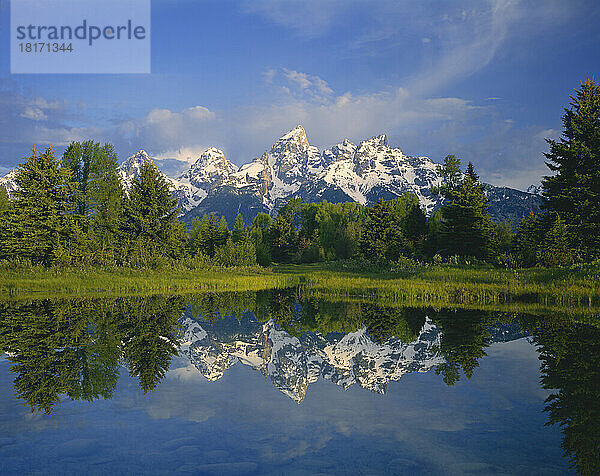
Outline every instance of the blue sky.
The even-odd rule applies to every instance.
[[[426,155],[439,162],[448,152],[473,162],[485,181],[523,188],[548,172],[544,164],[545,139],[560,136],[562,109],[579,82],[599,73],[600,29],[600,3],[594,0],[532,1],[506,0],[443,1],[279,0],[225,1],[157,0],[152,2],[152,74],[88,75],[10,75],[8,46],[0,49],[0,173],[6,172],[35,146],[54,145],[59,154],[70,141],[90,138],[114,144],[121,160],[142,147],[157,158],[196,158],[207,146],[222,148],[230,160],[239,165],[266,151],[276,139],[298,124],[304,125],[310,142],[322,149],[346,138],[356,141],[386,132],[391,144],[412,155]],[[0,38],[5,46],[9,40],[9,1],[0,0]]]

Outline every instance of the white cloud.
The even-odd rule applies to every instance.
[[[166,150],[154,156],[158,159],[173,159],[191,164],[193,164],[199,157],[209,146],[192,145],[188,146],[180,147],[176,149],[172,149]]]
[[[20,117],[33,120],[35,121],[46,120],[47,116],[41,108],[34,106],[26,106],[24,111],[20,115]]]
[[[327,82],[317,76],[283,68],[283,73],[288,82],[294,85],[304,92],[305,92],[314,97],[329,96],[333,94],[333,90],[329,86]]]

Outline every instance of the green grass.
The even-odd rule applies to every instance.
[[[284,274],[297,273],[306,277],[302,287],[305,293],[309,293],[350,298],[354,297],[415,304],[451,304],[504,305],[517,303],[542,305],[551,308],[596,308],[600,306],[600,266],[591,266],[574,268],[505,270],[492,268],[449,265],[418,267],[391,273],[365,273],[328,270],[326,266],[311,265],[295,266],[276,266],[275,271]]]
[[[439,306],[458,305],[466,307],[521,311],[525,308],[556,312],[560,311],[594,313],[600,309],[600,267],[592,265],[567,268],[507,270],[495,268],[453,265],[425,266],[391,272],[340,271],[324,264],[308,265],[279,265],[272,268],[190,269],[87,269],[1,268],[0,273],[0,298],[20,298],[104,296],[119,296],[153,294],[188,294],[227,291],[250,291],[297,286],[306,295],[344,299],[354,298],[409,305],[434,305]]]
[[[207,292],[234,291],[254,291],[264,289],[280,288],[298,285],[301,279],[301,275],[276,274],[256,268],[248,268],[215,270],[157,269],[159,270],[118,268],[108,270],[86,269],[58,269],[27,268],[10,270],[3,269],[0,276],[0,299],[75,297],[109,297],[154,294],[185,294]]]

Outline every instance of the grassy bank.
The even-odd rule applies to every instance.
[[[454,304],[496,307],[520,304],[543,306],[548,309],[600,308],[600,266],[548,269],[511,270],[453,265],[428,266],[390,272],[380,271],[376,272],[346,271],[323,265],[279,265],[269,269],[258,268],[198,269],[95,269],[79,270],[75,269],[7,268],[0,270],[0,298],[111,296],[153,294],[189,294],[205,292],[240,291],[280,288],[300,285],[301,292],[309,295],[334,297],[340,299],[356,298],[419,305],[443,305]]]
[[[587,308],[600,306],[600,267],[594,266],[571,268],[511,270],[453,265],[430,266],[385,273],[367,273],[330,270],[323,266],[306,265],[302,266],[280,266],[275,268],[276,273],[289,274],[302,274],[305,278],[302,287],[304,292],[346,298],[356,297],[394,302],[433,304],[473,304],[486,305],[518,303],[543,305],[547,307],[570,307]]]
[[[200,270],[176,269],[136,269],[120,268],[99,270],[95,269],[45,269],[41,268],[3,269],[0,276],[0,298],[45,298],[68,297],[106,297],[157,294],[185,294],[206,292],[249,291],[295,286],[301,281],[301,275],[293,274],[276,274],[267,269],[249,268]]]

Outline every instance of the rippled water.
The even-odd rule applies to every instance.
[[[299,298],[295,290],[182,297],[125,298],[116,300],[38,301],[0,304],[0,343],[6,352],[0,361],[0,474],[396,474],[563,474],[571,472],[570,463],[591,474],[598,471],[599,361],[599,327],[572,323],[565,319],[462,310],[389,307],[365,302],[332,302]]]

